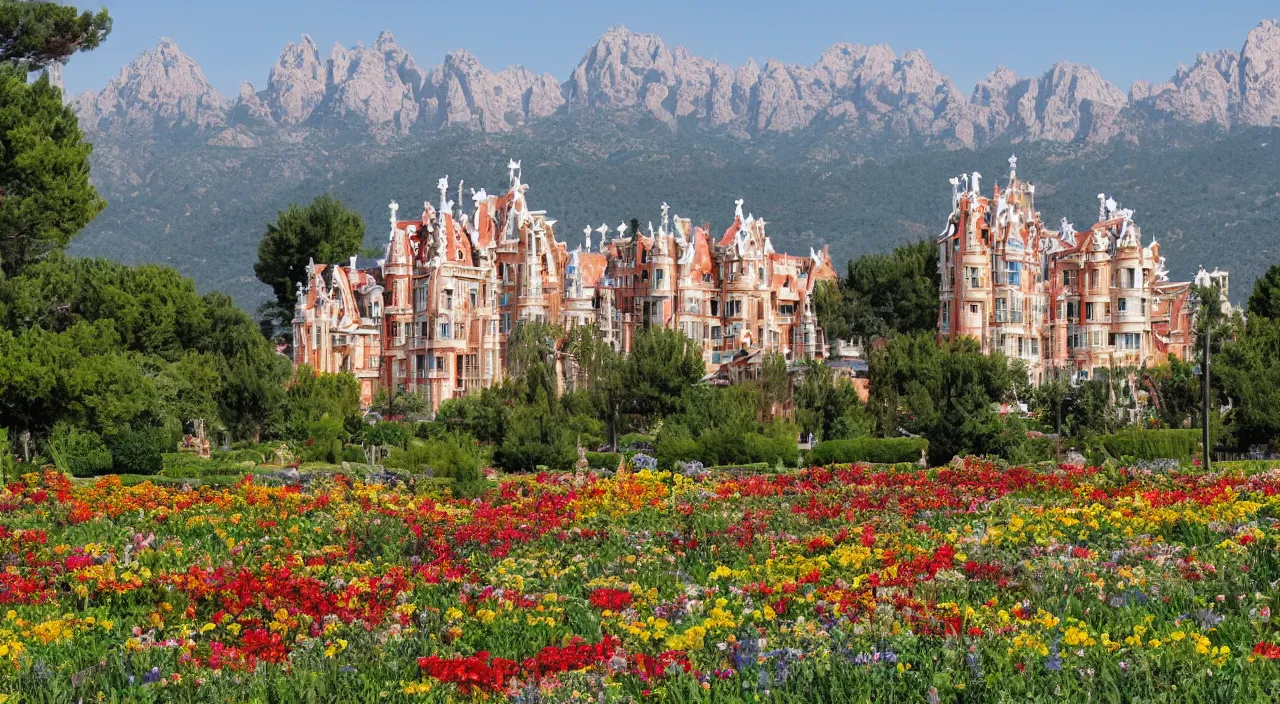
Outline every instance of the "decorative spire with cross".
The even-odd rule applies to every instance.
[[[743,216],[743,210],[744,200],[740,198],[735,200],[735,217],[741,219]]]
[[[585,238],[585,251],[590,252],[592,248],[592,242],[591,237],[593,230],[591,226],[587,225],[583,230]]]
[[[1017,159],[1016,155],[1011,155],[1008,161],[1010,169],[1010,181],[1012,182],[1016,177],[1016,173]]]
[[[398,220],[397,215],[399,207],[398,203],[394,200],[389,203],[390,215],[390,221],[393,227]]]
[[[660,225],[660,231],[664,234],[668,233],[670,228],[669,213],[669,205],[664,201],[661,207],[662,219]]]

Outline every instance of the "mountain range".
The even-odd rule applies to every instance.
[[[435,171],[474,180],[499,178],[506,157],[537,156],[525,164],[538,196],[565,209],[561,218],[638,218],[655,206],[639,198],[689,198],[686,214],[720,219],[735,190],[759,192],[762,205],[795,212],[791,222],[770,212],[782,245],[830,241],[838,254],[849,256],[931,233],[945,216],[943,188],[891,195],[904,202],[851,231],[846,213],[860,194],[832,191],[822,183],[879,176],[893,182],[895,168],[938,169],[926,183],[946,183],[948,163],[994,161],[994,153],[1016,149],[1044,155],[1044,176],[1064,179],[1044,184],[1039,193],[1112,188],[1122,183],[1087,183],[1114,168],[1117,157],[1166,165],[1271,142],[1265,135],[1280,126],[1280,26],[1267,19],[1247,34],[1240,49],[1201,54],[1163,83],[1136,82],[1125,92],[1086,65],[1062,62],[1031,78],[998,66],[966,95],[918,49],[898,54],[886,45],[835,44],[809,66],[770,60],[733,66],[664,43],[658,36],[611,27],[562,79],[515,66],[494,72],[461,49],[426,70],[385,31],[370,46],[332,47],[326,57],[308,35],[284,48],[261,91],[246,82],[235,97],[223,96],[209,83],[199,65],[167,38],[135,59],[102,89],[69,98],[95,148],[93,179],[112,205],[83,235],[76,251],[125,259],[165,261],[196,277],[201,286],[226,288],[247,306],[265,295],[250,275],[258,237],[277,209],[327,190],[362,200],[350,203],[376,224],[388,199],[426,197]],[[1268,209],[1275,194],[1257,193],[1254,208]],[[1247,261],[1240,281],[1250,281],[1261,265]],[[1160,231],[1182,230],[1172,211]],[[1221,164],[1222,178],[1235,178],[1232,164]],[[1223,206],[1220,199],[1206,202],[1211,215]],[[1062,206],[1087,210],[1092,199]],[[797,182],[816,184],[818,190],[793,188]],[[749,184],[733,175],[757,174]],[[382,239],[375,224],[369,242]],[[1169,179],[1157,172],[1151,186]]]

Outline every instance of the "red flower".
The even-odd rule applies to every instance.
[[[590,593],[589,598],[590,602],[596,609],[618,611],[628,608],[633,602],[633,596],[626,590],[607,588],[597,588]]]

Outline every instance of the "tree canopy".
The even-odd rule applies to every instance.
[[[296,299],[297,285],[305,280],[307,264],[312,261],[318,264],[340,264],[361,252],[365,231],[364,218],[325,193],[303,208],[293,204],[278,215],[276,222],[269,224],[258,248],[258,260],[254,267],[257,278],[270,287],[275,295],[274,306],[265,310],[265,316],[279,321],[291,319]]]
[[[105,8],[96,13],[88,11],[81,12],[74,7],[44,0],[0,0],[0,62],[16,65],[26,71],[37,70],[51,63],[67,61],[75,52],[95,49],[111,31],[112,21]]]
[[[851,335],[868,341],[895,333],[911,334],[915,332],[936,330],[939,281],[936,246],[931,241],[924,240],[917,243],[900,247],[888,253],[867,255],[849,262],[847,274],[836,287],[829,284],[819,287],[815,295],[815,311],[829,339],[843,339]]]
[[[63,103],[61,91],[51,85],[47,77],[29,83],[26,70],[9,63],[0,63],[0,273],[11,277],[29,264],[66,247],[74,236],[100,212],[105,204],[89,181],[89,158],[92,148],[85,140],[72,109]],[[0,6],[0,17],[9,5]]]

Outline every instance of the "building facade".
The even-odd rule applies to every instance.
[[[1035,187],[1017,178],[1016,158],[1011,158],[1007,186],[994,185],[990,196],[981,195],[979,173],[953,178],[951,212],[939,244],[940,290],[939,336],[947,340],[965,336],[979,340],[984,351],[999,351],[1025,362],[1031,381],[1038,383],[1051,375],[1064,374],[1074,378],[1090,378],[1103,369],[1151,366],[1173,354],[1185,359],[1192,349],[1191,283],[1169,282],[1158,241],[1145,242],[1131,210],[1121,209],[1115,201],[1100,193],[1097,222],[1080,233],[1063,217],[1058,230],[1046,229],[1034,204]]]
[[[804,257],[777,253],[765,231],[765,221],[744,214],[739,200],[732,225],[714,242],[708,226],[695,226],[662,204],[659,226],[641,230],[639,223],[583,228],[584,241],[572,249],[557,237],[556,220],[528,206],[519,163],[512,161],[507,192],[499,196],[471,190],[471,212],[464,210],[460,185],[451,201],[447,176],[439,181],[439,205],[426,202],[418,219],[400,220],[397,203],[391,203],[390,232],[383,259],[373,268],[311,266],[306,285],[300,288],[294,323],[294,364],[310,364],[317,371],[350,371],[362,380],[362,395],[368,404],[377,388],[424,393],[434,410],[443,402],[501,382],[506,372],[507,337],[518,323],[533,321],[573,328],[589,325],[618,351],[627,352],[636,333],[652,327],[675,329],[701,344],[708,374],[744,354],[776,351],[792,363],[826,356],[827,343],[810,302],[815,285],[838,278],[826,250]],[[564,354],[560,374],[574,361]]]

